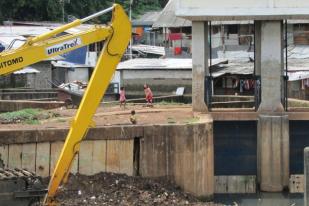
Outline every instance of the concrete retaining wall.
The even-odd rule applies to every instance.
[[[141,141],[140,170],[141,175],[146,177],[167,176],[176,182],[183,189],[197,196],[202,197],[207,199],[213,195],[214,189],[213,138],[212,123],[205,124],[187,125],[168,127],[159,127],[155,126],[147,128]]]
[[[0,100],[0,112],[10,112],[28,108],[50,109],[58,108],[65,105],[64,102],[52,101],[25,101],[21,100],[17,101],[5,100]]]
[[[208,198],[212,198],[214,191],[213,145],[212,124],[212,119],[202,118],[201,122],[188,125],[168,125],[146,126],[130,126],[106,127],[90,129],[85,139],[81,144],[81,149],[73,164],[71,172],[75,173],[78,172],[87,175],[91,175],[100,172],[107,172],[124,173],[130,175],[139,174],[145,177],[168,177],[186,191],[199,197]],[[0,131],[0,151],[1,159],[8,168],[25,168],[35,172],[39,175],[44,176],[49,176],[53,171],[67,133],[68,129],[49,129],[40,131],[34,130]]]

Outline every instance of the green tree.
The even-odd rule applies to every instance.
[[[113,0],[115,1],[107,0],[70,0],[69,4],[66,0],[4,0],[0,0],[0,21],[7,20],[34,21],[62,21],[62,1],[65,1],[65,16],[70,15],[80,18],[87,16],[98,11],[111,6],[114,2],[123,5],[127,12],[129,12],[130,0]],[[134,0],[132,7],[132,17],[136,18],[141,15],[148,11],[159,10],[164,7],[168,0]],[[99,19],[100,22],[108,19],[108,16]]]

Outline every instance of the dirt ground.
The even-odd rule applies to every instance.
[[[94,119],[96,126],[126,125],[130,125],[130,115],[132,109],[136,111],[137,125],[156,124],[167,124],[184,123],[188,123],[193,122],[197,120],[193,115],[191,105],[176,105],[170,104],[168,105],[155,105],[151,108],[145,107],[142,105],[127,105],[126,109],[121,108],[117,105],[109,106],[100,106],[97,110]],[[76,113],[77,109],[68,109],[64,108],[60,108],[47,111],[52,112],[57,114],[57,117],[39,121],[39,123],[30,125],[28,124],[0,124],[0,130],[15,129],[33,129],[64,128],[69,127],[69,123]]]
[[[216,204],[209,202],[208,203],[200,201],[194,197],[181,191],[179,187],[176,186],[171,182],[165,179],[158,179],[160,178],[153,179],[138,177],[130,177],[126,175],[107,173],[100,173],[93,176],[71,175],[67,184],[62,188],[57,197],[57,200],[64,206],[70,206],[85,205],[92,206],[96,205],[123,206],[128,206],[135,205],[133,206],[154,205],[175,205],[214,206],[218,206],[221,204]]]

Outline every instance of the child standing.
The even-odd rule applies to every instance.
[[[120,94],[119,92],[120,97],[119,102],[120,100],[120,109],[122,106],[123,105],[124,110],[125,108],[126,102],[125,89],[126,88],[122,87],[120,89]]]
[[[152,106],[153,100],[153,94],[150,88],[146,83],[144,86],[144,88],[145,96],[147,104],[146,106],[148,106],[152,107],[153,105]]]

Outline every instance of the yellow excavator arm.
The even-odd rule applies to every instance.
[[[107,88],[116,68],[122,57],[127,47],[131,37],[131,24],[129,19],[122,7],[115,3],[114,6],[83,19],[72,22],[47,33],[27,40],[23,46],[15,50],[11,50],[0,53],[0,75],[4,74],[8,74],[23,68],[24,67],[54,56],[59,55],[95,42],[99,42],[105,40],[105,44],[90,80],[76,115],[73,120],[63,148],[49,183],[48,192],[44,200],[44,205],[55,205],[55,196],[60,185],[66,182],[73,161],[75,156],[79,151],[81,142],[90,127],[94,126],[93,117]],[[106,26],[95,26],[89,30],[70,35],[56,36],[68,29],[78,26],[87,21],[110,11],[112,11],[112,19],[110,24]]]

